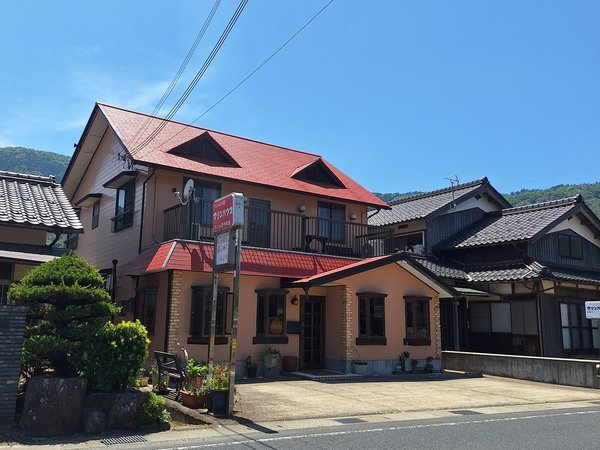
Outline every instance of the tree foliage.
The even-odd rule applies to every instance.
[[[21,147],[0,147],[0,170],[45,176],[54,175],[59,183],[70,161],[69,156],[47,151],[42,151]]]
[[[133,322],[122,322],[116,325],[110,322],[106,323],[85,341],[79,357],[83,375],[88,378],[88,386],[91,390],[105,392],[123,391],[129,386],[133,386],[136,378],[148,355],[148,349],[149,341],[145,327],[137,320]]]
[[[9,301],[30,306],[24,342],[22,359],[25,370],[30,375],[43,372],[52,368],[57,376],[72,376],[78,372],[77,355],[81,350],[83,341],[102,327],[108,316],[118,313],[119,308],[111,303],[110,295],[104,288],[104,282],[98,270],[76,255],[67,255],[37,266],[24,277],[20,283],[11,285],[8,295]]]

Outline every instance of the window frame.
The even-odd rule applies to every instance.
[[[558,233],[558,244],[559,256],[565,258],[581,260],[584,258],[583,251],[583,238],[578,235],[574,235],[567,233]]]
[[[92,206],[91,225],[91,229],[93,229],[97,228],[99,224],[100,204],[100,200],[95,201]]]
[[[133,225],[133,218],[135,194],[135,180],[131,180],[116,189],[115,204],[115,216],[111,219],[113,222],[113,232],[117,232],[130,227]],[[119,213],[121,193],[123,196],[123,211]]]
[[[146,328],[150,336],[154,335],[156,324],[156,317],[158,298],[158,287],[154,286],[146,286],[141,288],[136,288],[135,307],[135,319],[138,319]],[[153,314],[149,311],[149,307],[153,307]],[[150,299],[147,298],[151,295]]]
[[[288,291],[283,289],[256,289],[257,298],[255,336],[253,339],[253,344],[286,344],[289,342],[286,318],[287,314],[287,297]],[[276,318],[280,318],[282,325],[281,333],[275,334],[269,332],[269,328],[270,322]],[[279,315],[273,316],[269,315],[269,304],[271,300],[275,301],[279,303],[276,307],[277,312],[282,309],[281,318]]]
[[[376,292],[365,292],[357,292],[358,316],[358,335],[356,339],[356,345],[387,345],[386,330],[385,321],[386,323],[385,306],[385,301],[387,294]],[[382,324],[383,334],[374,334],[373,317],[375,306],[372,304],[381,302],[383,316]],[[365,317],[363,326],[363,310]]]
[[[415,296],[404,296],[405,304],[404,312],[405,314],[405,335],[404,344],[406,345],[421,346],[431,345],[431,333],[432,329],[431,322],[431,313],[430,308],[432,297],[413,295]],[[418,314],[418,309],[412,305],[419,305],[420,303],[424,306],[423,310],[426,314],[427,333],[426,336],[419,336],[417,330],[412,331],[409,335],[408,327],[409,305],[411,310],[411,323],[414,324],[424,321],[419,319]],[[413,329],[416,328],[413,324]]]
[[[212,307],[212,285],[199,285],[192,286],[189,331],[188,343],[193,344],[208,344],[210,337],[210,316],[207,318],[205,314],[210,314]],[[220,321],[221,326],[215,329],[215,345],[221,345],[229,343],[228,336],[229,327],[227,323],[229,310],[228,300],[229,288],[224,286],[217,287],[217,327]],[[209,329],[205,329],[207,325]],[[218,318],[221,314],[221,319]],[[208,326],[206,322],[208,319]]]
[[[345,225],[346,211],[346,205],[342,204],[318,201],[317,206],[317,233],[320,237],[327,238],[327,242],[338,243],[346,243],[346,229]],[[328,211],[327,216],[321,215],[321,211]],[[342,219],[336,218],[336,212],[341,214]]]
[[[558,301],[558,310],[560,321],[561,334],[560,337],[562,350],[564,354],[591,353],[597,353],[599,348],[594,346],[594,330],[596,330],[596,334],[600,333],[599,327],[600,320],[596,320],[596,324],[594,326],[594,320],[585,318],[585,305],[579,302],[569,300],[563,298]],[[592,347],[584,347],[584,333],[587,332],[589,341]],[[562,309],[563,305],[566,307],[568,324],[563,323],[563,313]],[[570,347],[565,347],[565,339],[564,334],[566,330],[568,332]],[[579,345],[576,349],[573,344],[574,340],[574,333],[577,333],[577,337]],[[578,322],[574,324],[573,313],[573,308],[576,309],[575,315]]]

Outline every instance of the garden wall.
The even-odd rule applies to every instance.
[[[26,315],[29,308],[22,306],[0,305],[0,416],[0,430],[9,426],[14,422],[14,418],[21,361],[21,353]]]

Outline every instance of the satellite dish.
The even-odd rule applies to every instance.
[[[186,183],[183,190],[182,199],[182,204],[185,205],[187,204],[190,197],[192,197],[194,190],[194,181],[190,178]]]

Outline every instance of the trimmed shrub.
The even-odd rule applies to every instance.
[[[8,293],[8,298],[11,303],[25,304],[30,306],[23,348],[22,362],[25,375],[29,376],[53,369],[56,376],[74,376],[78,371],[76,356],[80,351],[83,341],[103,326],[108,316],[118,313],[121,309],[113,304],[109,294],[104,288],[104,281],[97,269],[78,256],[69,254],[38,266],[32,270],[17,284],[13,284]]]
[[[136,378],[148,355],[148,349],[149,341],[145,327],[137,320],[133,322],[122,322],[118,324],[107,323],[85,342],[81,356],[82,375],[88,377],[88,390],[106,392],[123,391],[130,386],[135,386]]]

